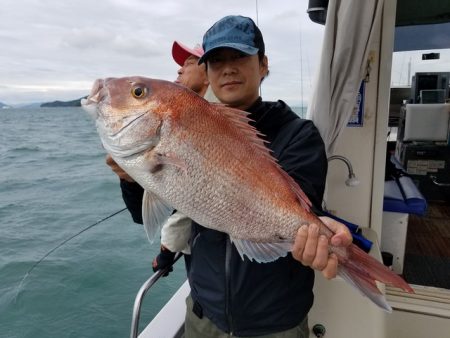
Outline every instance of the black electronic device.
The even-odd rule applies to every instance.
[[[444,103],[449,96],[449,86],[450,72],[418,72],[412,77],[411,90],[411,95],[412,103]],[[439,102],[430,102],[430,100],[435,100]],[[421,91],[424,96],[422,101]],[[432,92],[436,90],[436,93]],[[422,102],[423,100],[428,102]]]

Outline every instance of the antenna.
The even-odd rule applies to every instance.
[[[299,20],[300,24],[299,36],[300,44],[300,82],[301,96],[301,100],[302,110],[301,108],[302,114],[302,119],[304,116],[304,110],[303,83],[303,63],[302,56],[303,52],[302,47],[302,30],[301,19]]]
[[[259,20],[258,5],[258,0],[255,0],[256,10],[256,25],[259,26]]]
[[[408,78],[407,80],[408,86],[411,86],[411,57],[410,57],[408,65]]]
[[[255,0],[256,14],[256,24],[259,28],[259,15],[258,4],[258,0]],[[260,83],[259,90],[259,94],[261,98],[262,96],[262,87]]]

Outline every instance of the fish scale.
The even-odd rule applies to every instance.
[[[251,199],[255,199],[251,186],[246,189],[246,186],[239,182],[245,182],[245,171],[241,170],[242,167],[238,161],[237,165],[227,167],[223,165],[224,171],[217,172],[212,165],[206,166],[204,170],[200,172],[193,168],[191,177],[186,180],[197,184],[192,186],[200,190],[194,191],[190,191],[183,189],[179,194],[180,203],[185,203],[191,199],[191,195],[195,197],[199,196],[203,199],[198,199],[195,204],[200,206],[210,204],[214,204],[214,209],[205,209],[204,213],[208,213],[212,218],[216,215],[227,215],[222,219],[221,223],[231,224],[231,226],[242,224],[242,219],[255,219],[255,207],[239,208],[239,205],[246,205],[243,203],[250,194]],[[201,142],[196,137],[192,137],[195,148],[201,148],[194,151],[187,149],[183,150],[184,153],[192,153],[186,157],[191,159],[185,163],[189,166],[194,162],[201,164],[206,156],[214,156],[218,159],[217,162],[222,163],[226,162],[227,153],[232,152],[228,147],[215,147],[209,143]],[[184,210],[192,214],[193,210],[187,210],[185,205],[177,207],[181,210]],[[201,152],[204,156],[192,160],[197,152]],[[216,187],[208,195],[205,189],[212,186]],[[259,211],[258,217],[268,212]],[[230,222],[233,217],[237,219],[234,223]],[[260,199],[264,199],[264,196],[256,195]],[[225,204],[225,196],[229,196],[226,200],[229,202]],[[237,230],[230,229],[231,232],[237,233]],[[215,171],[216,174],[212,175],[207,174]],[[219,225],[216,229],[222,229]],[[221,141],[226,144],[226,140]],[[172,146],[167,146],[167,148],[172,148]],[[236,210],[241,212],[236,214]],[[212,129],[211,125],[207,126]],[[211,162],[206,161],[206,164]],[[243,191],[248,189],[248,192]],[[267,210],[270,208],[263,208]]]

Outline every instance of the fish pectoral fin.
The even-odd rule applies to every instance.
[[[147,163],[148,167],[147,169],[152,173],[158,172],[160,170],[166,165],[171,165],[179,168],[186,172],[187,167],[185,162],[177,157],[171,153],[164,154],[156,152],[151,152],[148,157]]]
[[[174,209],[168,205],[164,202],[156,195],[146,190],[145,189],[143,198],[142,211],[143,225],[150,243],[154,243],[153,242],[156,236],[159,233],[162,226],[172,213]]]
[[[184,170],[188,169],[187,168],[186,163],[181,159],[177,157],[176,156],[176,155],[172,153],[168,153],[166,154],[158,154],[159,158],[161,164],[166,165],[172,165]]]
[[[291,251],[293,243],[292,241],[288,241],[269,243],[254,242],[252,241],[241,239],[235,239],[230,237],[231,241],[235,246],[241,257],[244,261],[244,254],[251,260],[255,260],[256,262],[263,263],[275,261],[278,258],[286,256],[289,251]]]

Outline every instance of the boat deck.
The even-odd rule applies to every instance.
[[[406,242],[404,268],[403,274],[406,280],[412,284],[436,287],[450,289],[450,271],[448,267],[450,266],[450,202],[430,202],[425,216],[410,215],[408,223],[408,229]]]

